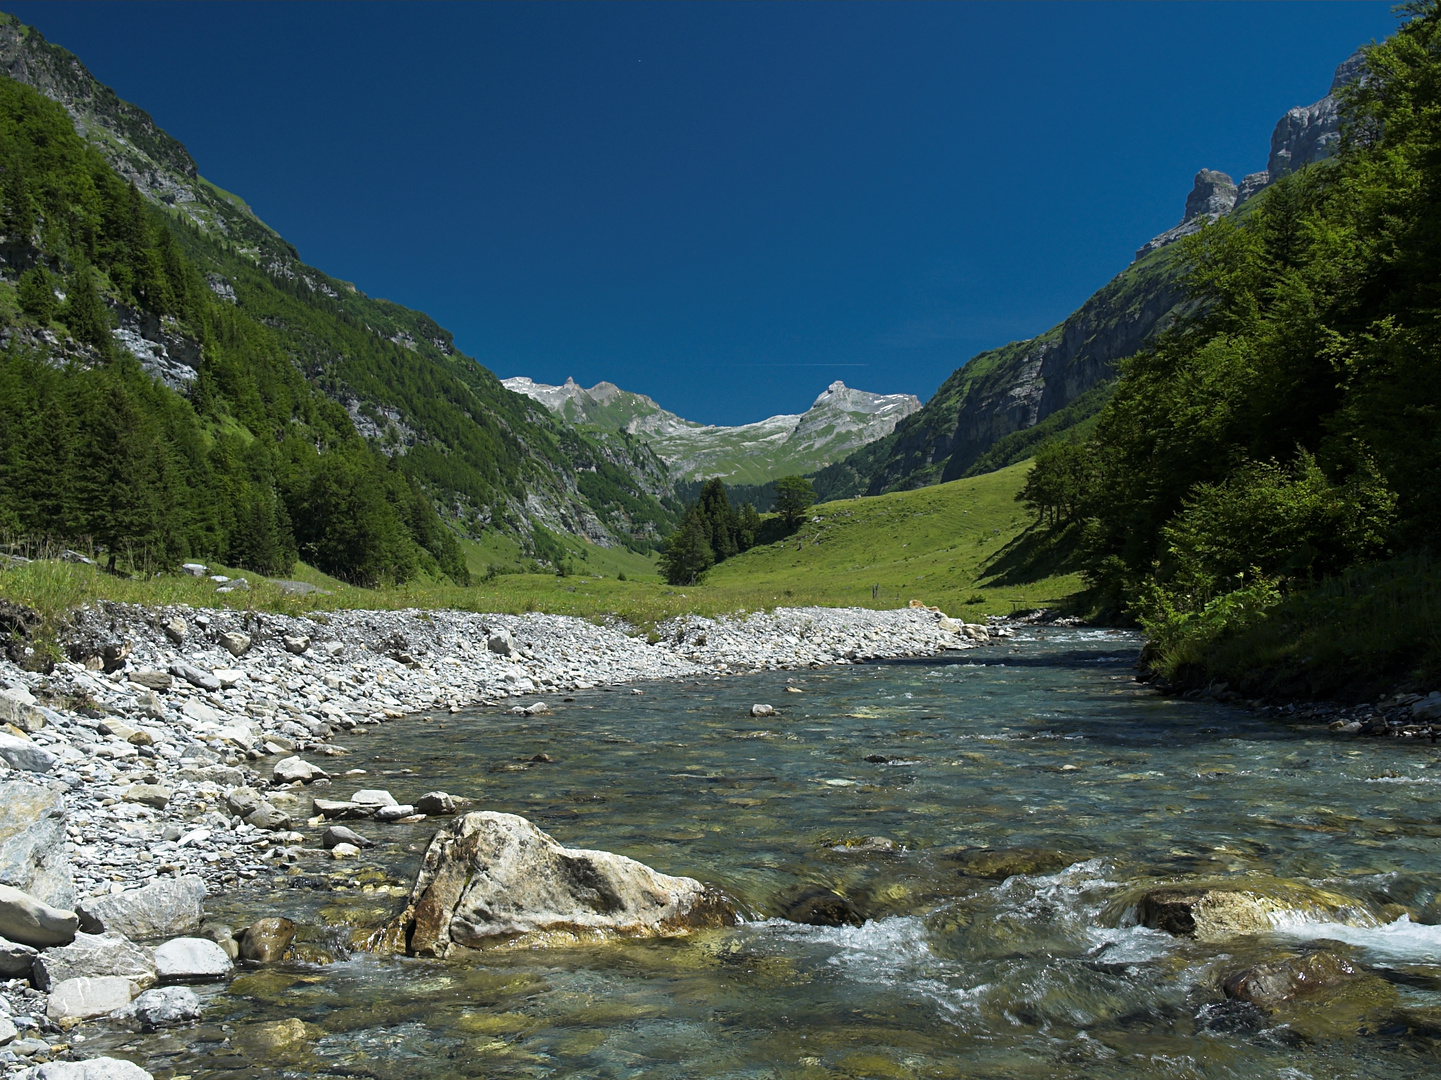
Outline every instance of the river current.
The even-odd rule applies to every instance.
[[[351,955],[336,962],[254,968],[205,993],[206,1021],[165,1035],[97,1037],[94,1050],[134,1057],[161,1078],[316,1076],[411,1078],[491,1077],[980,1078],[1116,1077],[1247,1078],[1411,1077],[1441,1073],[1441,926],[1427,925],[1441,880],[1437,802],[1441,772],[1433,747],[1344,738],[1209,702],[1162,698],[1134,683],[1135,637],[1101,630],[1028,630],[1005,642],[941,659],[768,673],[581,692],[533,718],[491,710],[400,721],[345,738],[351,755],[333,760],[366,774],[336,778],[331,793],[385,786],[402,802],[439,788],[530,819],[568,846],[606,849],[723,887],[747,915],[739,927],[678,938],[569,949],[497,950],[452,963]],[[382,843],[347,864],[316,858],[207,904],[235,926],[278,913],[302,922],[314,956],[400,908],[435,821],[413,826],[357,825]],[[1135,898],[1148,884],[1278,880],[1351,898],[1345,919],[1298,907],[1269,932],[1208,944],[1135,925]],[[1246,966],[1322,943],[1372,974],[1354,989],[1269,1013],[1225,1001],[1220,981]],[[867,920],[860,926],[816,927],[783,920],[788,894],[819,885],[846,897]],[[293,1041],[256,1035],[276,1020],[299,1020]],[[752,703],[772,703],[777,715],[753,720]]]

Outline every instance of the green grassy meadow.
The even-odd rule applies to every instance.
[[[176,604],[261,610],[291,614],[353,608],[383,609],[424,608],[518,613],[535,611],[595,618],[617,616],[641,628],[682,613],[711,614],[799,605],[895,608],[916,599],[971,621],[1021,608],[1055,605],[1081,588],[1080,578],[1052,555],[1014,497],[1029,467],[1028,461],[991,474],[912,491],[838,501],[813,507],[802,529],[789,537],[756,547],[715,567],[698,586],[670,587],[660,579],[654,560],[623,549],[604,549],[565,537],[574,573],[564,578],[551,573],[487,572],[490,567],[513,571],[523,564],[518,544],[499,534],[465,546],[465,556],[478,582],[466,588],[427,581],[380,589],[359,589],[299,563],[289,577],[326,590],[297,597],[254,573],[213,565],[210,572],[249,578],[252,589],[217,595],[213,582],[170,573],[146,579],[114,577],[94,567],[45,559],[0,570],[0,597],[31,607],[52,619],[80,605],[104,599],[151,605]]]

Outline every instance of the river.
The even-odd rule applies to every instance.
[[[952,658],[770,673],[579,692],[545,716],[517,717],[494,710],[400,721],[350,739],[344,764],[367,774],[337,779],[331,790],[384,786],[404,801],[436,788],[477,798],[479,807],[524,814],[566,845],[607,849],[724,887],[748,916],[740,927],[682,938],[569,949],[491,951],[461,963],[353,956],[335,963],[274,965],[205,991],[205,1023],[155,1036],[100,1036],[93,1049],[134,1057],[161,1078],[308,1076],[409,1077],[948,1077],[1407,1078],[1441,1072],[1441,926],[1423,925],[1441,882],[1436,801],[1441,775],[1432,747],[1345,738],[1216,704],[1159,697],[1133,681],[1137,638],[1113,631],[1037,629]],[[272,913],[296,918],[317,950],[397,910],[434,825],[357,827],[383,843],[346,864],[318,858],[207,904],[236,927]],[[1241,880],[1324,888],[1354,902],[1344,919],[1298,906],[1268,933],[1208,944],[1135,925],[1134,896],[1149,883]],[[1269,1013],[1226,1001],[1218,985],[1228,973],[1321,942],[1368,974],[1351,988]],[[782,920],[788,892],[821,885],[849,898],[865,923],[819,928]],[[294,1043],[254,1038],[259,1024],[292,1018],[309,1025]],[[774,704],[776,716],[751,719],[753,702]]]

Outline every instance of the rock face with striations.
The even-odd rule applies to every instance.
[[[0,883],[20,890],[54,907],[68,909],[74,902],[72,871],[66,852],[66,815],[63,797],[58,790],[18,781],[0,783],[0,805],[5,811],[0,817]]]
[[[524,818],[495,812],[471,812],[436,833],[426,853],[406,909],[375,938],[376,946],[417,956],[444,957],[458,947],[477,948],[520,940],[525,944],[569,943],[611,936],[645,937],[679,934],[698,928],[734,924],[737,913],[724,897],[691,878],[663,875],[632,859],[602,851],[565,848]]]
[[[202,903],[206,895],[205,884],[198,876],[159,880],[141,888],[83,901],[77,908],[82,926],[89,933],[115,932],[137,940],[167,938],[189,933],[199,928],[203,917]]]

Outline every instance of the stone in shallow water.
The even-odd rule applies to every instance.
[[[281,959],[291,944],[296,934],[296,924],[287,917],[271,917],[259,920],[239,935],[239,959],[254,963],[271,963]]]
[[[1245,885],[1179,886],[1148,889],[1135,902],[1137,917],[1141,925],[1180,936],[1192,936],[1202,941],[1218,941],[1237,935],[1270,932],[1285,918],[1300,915],[1326,920],[1376,925],[1377,919],[1356,900],[1290,881],[1270,879]]]
[[[374,846],[375,841],[365,837],[344,826],[333,825],[326,828],[322,835],[322,846],[329,850],[342,842],[360,848]]]
[[[376,946],[417,955],[444,957],[454,946],[477,947],[519,939],[525,943],[570,942],[614,935],[648,937],[736,923],[736,910],[722,895],[691,878],[663,875],[636,861],[607,852],[565,848],[522,817],[490,812],[471,812],[436,833],[426,853],[407,909],[374,937]]]
[[[1060,851],[1032,848],[1008,848],[1002,849],[974,848],[944,853],[942,860],[955,866],[962,875],[998,880],[1018,875],[1050,874],[1063,869],[1075,860]]]
[[[154,952],[156,973],[162,982],[206,981],[224,979],[233,972],[233,964],[221,946],[212,940],[203,938],[184,937],[173,939],[157,947]]]
[[[202,1011],[199,999],[193,991],[183,986],[168,986],[145,991],[134,1001],[134,1013],[142,1031],[150,1032],[165,1027],[196,1020],[201,1017]]]
[[[292,1065],[303,1064],[312,1059],[311,1044],[322,1035],[321,1029],[296,1018],[244,1025],[237,1027],[230,1035],[231,1044],[244,1056],[258,1062]]]
[[[437,791],[423,794],[413,804],[416,812],[432,816],[450,816],[469,808],[471,800],[443,792]]]

